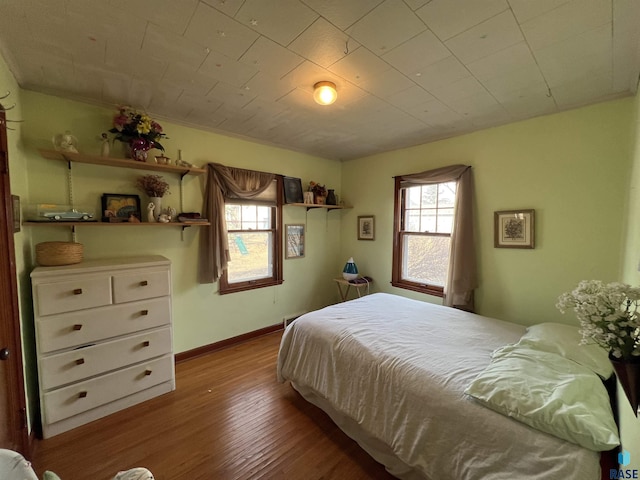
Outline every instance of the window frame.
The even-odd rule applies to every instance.
[[[394,180],[394,230],[392,264],[392,286],[443,298],[444,296],[444,286],[408,280],[402,277],[403,263],[405,256],[403,245],[405,236],[409,235],[414,236],[447,237],[451,238],[452,233],[447,233],[405,232],[402,230],[404,218],[406,195],[406,188],[402,188],[402,177],[398,176]],[[450,180],[444,182],[426,183],[424,185],[444,183],[450,183]],[[454,225],[456,213],[454,209]],[[456,180],[456,188],[458,187]]]
[[[225,269],[219,279],[219,294],[222,295],[278,285],[283,284],[283,275],[282,270],[283,258],[282,240],[283,222],[282,213],[283,181],[281,175],[277,175],[275,179],[276,183],[276,204],[272,205],[265,205],[259,202],[253,203],[245,201],[236,203],[231,199],[225,199],[225,209],[227,203],[236,204],[268,206],[272,209],[271,216],[272,228],[264,230],[229,230],[228,233],[237,232],[265,232],[269,231],[273,232],[272,239],[273,244],[271,250],[273,261],[273,270],[271,276],[260,279],[229,283],[228,278],[228,270]]]

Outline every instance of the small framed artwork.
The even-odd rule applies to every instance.
[[[367,215],[365,216],[358,216],[357,220],[358,222],[358,240],[375,240],[375,220],[373,215]]]
[[[305,252],[304,224],[288,224],[286,227],[286,236],[285,257],[286,259],[301,258],[305,256]]]
[[[535,227],[534,209],[527,210],[520,210],[498,211],[494,212],[494,248],[517,248],[534,249]]]
[[[130,216],[133,216],[139,220],[141,220],[141,209],[140,196],[133,194],[120,194],[106,193],[102,195],[102,208],[103,216],[102,220],[105,222],[120,222],[129,221]]]
[[[11,195],[12,204],[13,222],[13,232],[16,233],[20,232],[21,228],[21,214],[20,201],[20,197],[16,195]]]
[[[288,177],[284,176],[283,179],[283,184],[285,200],[285,203],[289,204],[292,203],[303,203],[303,193],[301,180],[300,178]]]

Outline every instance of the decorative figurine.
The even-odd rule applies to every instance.
[[[107,135],[107,133],[102,133],[101,136],[102,145],[101,146],[101,156],[104,157],[108,157],[110,153],[110,146],[109,139]]]
[[[78,153],[77,145],[78,141],[76,137],[72,135],[68,129],[64,134],[56,134],[52,139],[54,147],[57,150],[67,152]]]
[[[154,214],[155,206],[153,202],[148,203],[147,212],[147,221],[151,223],[157,222]]]

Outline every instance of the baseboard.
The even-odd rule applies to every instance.
[[[264,335],[283,329],[282,323],[278,323],[267,327],[217,342],[179,353],[175,355],[175,362],[178,363],[217,351],[233,345],[245,342],[258,337]]]

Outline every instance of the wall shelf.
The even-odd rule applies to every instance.
[[[40,226],[63,227],[90,226],[120,226],[131,227],[135,226],[168,227],[176,227],[205,226],[211,225],[211,222],[171,222],[167,223],[157,222],[141,222],[137,223],[129,222],[92,222],[88,221],[78,222],[61,222],[57,221],[49,222],[26,221],[21,224],[27,226]]]
[[[310,209],[319,208],[328,210],[339,209],[346,209],[353,208],[348,206],[332,205],[315,204],[297,203],[289,203],[284,205],[286,206],[305,207],[309,211]]]
[[[126,159],[99,156],[45,149],[38,149],[40,153],[44,158],[68,162],[73,162],[98,165],[144,170],[148,170],[185,175],[201,175],[206,173],[206,169],[193,167],[188,168],[174,165],[163,165],[152,163],[142,162]]]

